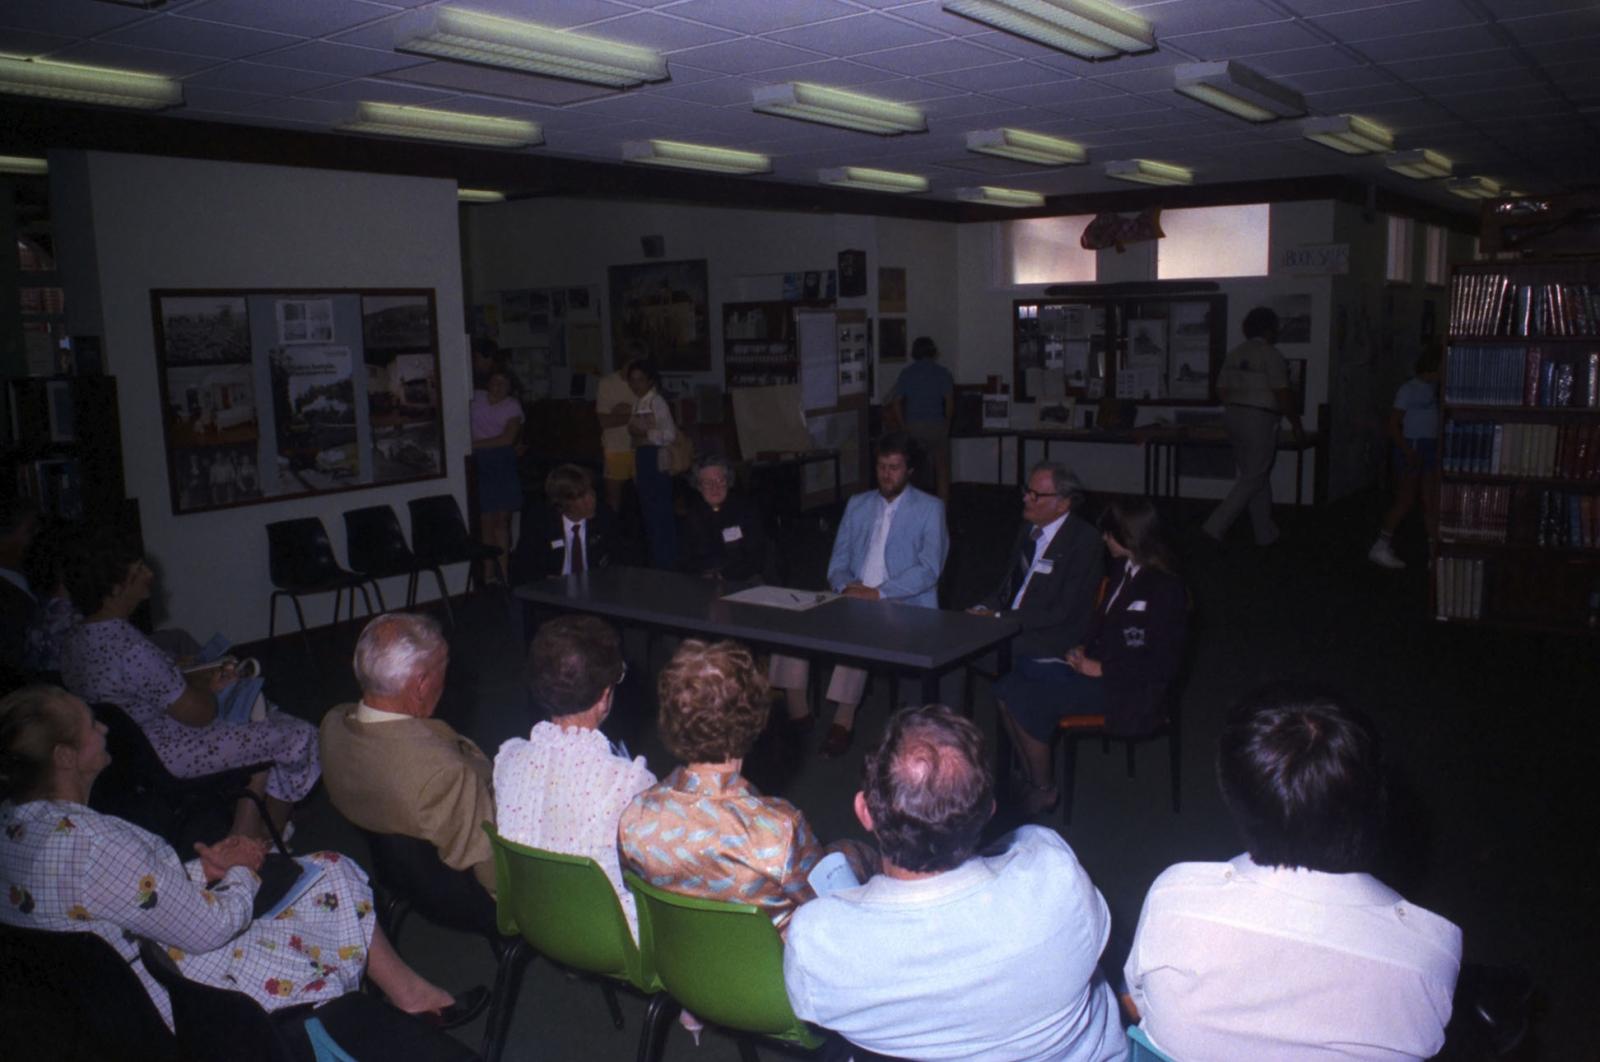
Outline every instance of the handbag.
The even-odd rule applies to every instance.
[[[692,441],[683,430],[678,430],[671,443],[659,450],[658,460],[661,464],[661,471],[671,476],[688,472],[694,463],[695,449]]]

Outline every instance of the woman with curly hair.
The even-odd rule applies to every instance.
[[[765,726],[769,712],[769,685],[748,649],[734,642],[686,640],[660,674],[658,727],[664,744],[684,765],[634,798],[619,822],[621,865],[660,888],[691,895],[755,905],[768,911],[781,932],[794,908],[815,896],[806,876],[825,853],[801,811],[787,800],[761,795],[740,773],[744,758]],[[871,863],[861,852],[845,852],[855,864]]]

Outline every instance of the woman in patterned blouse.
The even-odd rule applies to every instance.
[[[133,969],[168,1025],[173,1021],[168,995],[139,962],[136,937],[147,937],[164,947],[187,979],[248,995],[268,1010],[325,1001],[357,988],[364,970],[396,1007],[446,1025],[459,1023],[463,1011],[487,999],[481,987],[459,1004],[400,960],[376,924],[365,874],[351,861],[331,852],[319,852],[300,860],[322,875],[272,919],[253,920],[253,907],[266,846],[257,840],[234,835],[213,846],[195,845],[199,858],[184,864],[164,840],[116,817],[98,814],[86,806],[92,782],[110,762],[103,725],[96,722],[84,701],[54,686],[30,686],[0,701],[0,919],[11,925],[56,932],[89,931],[104,939]]]

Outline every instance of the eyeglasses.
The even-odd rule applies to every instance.
[[[1030,488],[1024,488],[1022,492],[1025,499],[1030,500],[1036,500],[1040,498],[1062,497],[1061,493],[1053,492],[1040,492]]]

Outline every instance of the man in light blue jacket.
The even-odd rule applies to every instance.
[[[903,432],[884,435],[875,448],[877,490],[857,494],[849,500],[835,539],[828,569],[829,588],[848,597],[936,608],[938,583],[949,547],[942,502],[909,484],[919,456],[914,442]],[[827,698],[836,704],[833,724],[821,749],[825,756],[841,755],[852,741],[854,714],[864,692],[866,673],[858,668],[837,666],[830,680]],[[771,684],[786,691],[792,720],[804,726],[810,721],[804,693],[810,670],[807,660],[773,654],[770,672]]]

